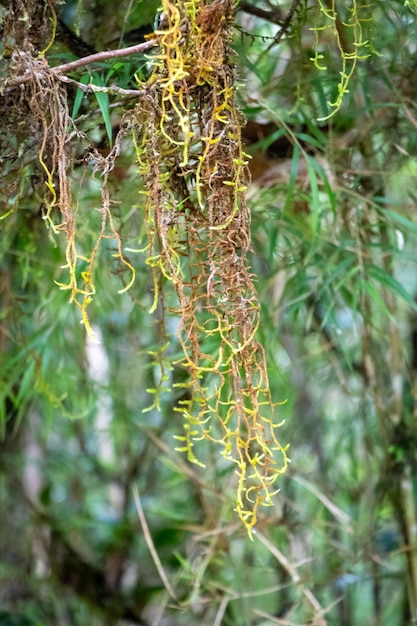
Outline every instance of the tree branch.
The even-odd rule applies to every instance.
[[[103,51],[83,57],[79,59],[49,69],[58,79],[64,82],[71,82],[69,78],[64,77],[66,73],[92,63],[104,61],[108,59],[122,57],[137,53],[147,51],[158,43],[154,39],[130,47],[119,49]],[[29,82],[32,78],[32,74],[28,72],[23,75],[11,80],[2,86],[0,86],[0,94],[11,91],[20,85]],[[125,95],[140,95],[136,90],[123,90],[120,88],[111,87],[106,91],[116,91]],[[81,87],[81,82],[76,85],[81,88],[86,87],[90,91],[99,91],[96,86],[90,85]]]
[[[276,36],[273,43],[269,46],[268,50],[273,46],[279,44],[283,36],[289,28],[294,15],[299,7],[301,0],[293,0],[293,1],[288,13],[285,18],[281,23],[281,29]]]
[[[99,62],[109,59],[121,57],[149,50],[156,45],[156,40],[153,39],[130,47],[119,49],[103,51],[83,57],[74,61],[51,68],[53,73],[58,74],[65,74],[68,72],[92,63]]]
[[[281,8],[277,7],[273,10],[268,11],[261,8],[255,6],[247,2],[243,1],[238,4],[238,9],[242,10],[247,13],[254,16],[259,17],[268,21],[279,25],[283,22],[284,18]]]

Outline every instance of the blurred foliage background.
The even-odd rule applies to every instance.
[[[29,134],[20,135],[24,117],[2,118],[0,136],[2,179],[0,194],[0,451],[1,524],[0,543],[0,625],[95,626],[149,625],[266,626],[276,624],[347,626],[401,626],[417,622],[416,421],[417,327],[416,218],[417,77],[415,7],[412,2],[374,0],[362,8],[351,2],[253,0],[238,3],[233,43],[240,105],[247,122],[242,134],[251,158],[252,263],[263,308],[260,338],[266,350],[274,400],[286,402],[277,411],[285,423],[280,436],[290,443],[291,468],[281,480],[274,508],[262,509],[253,543],[232,513],[234,475],[206,442],[207,469],[188,464],[175,450],[174,436],[181,431],[180,416],[173,409],[178,398],[165,394],[157,411],[146,389],[155,387],[161,372],[152,355],[160,346],[158,315],[150,316],[152,280],[143,253],[143,197],[130,136],[123,138],[122,152],[109,178],[114,214],[137,279],[129,293],[117,295],[127,280],[112,255],[115,242],[108,239],[100,252],[96,280],[97,294],[89,309],[97,343],[87,339],[76,309],[53,282],[61,279],[65,244],[44,227],[44,179]],[[158,4],[147,0],[70,0],[57,3],[57,34],[46,56],[51,66],[94,52],[136,44],[155,28]],[[80,140],[105,156],[113,142],[124,111],[135,103],[119,94],[85,94],[70,85],[69,92]],[[72,181],[81,248],[91,249],[100,219],[100,175],[76,153]],[[145,53],[83,67],[70,75],[78,81],[134,89],[151,71]],[[0,75],[5,77],[12,43],[4,39]],[[340,106],[335,108],[343,75],[354,69]],[[167,320],[173,334],[168,360],[176,360],[175,316]],[[14,10],[13,2],[1,1],[3,23]],[[168,375],[175,381],[184,374],[172,368]],[[28,16],[34,3],[24,0]]]

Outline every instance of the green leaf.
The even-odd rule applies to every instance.
[[[110,112],[109,101],[109,97],[107,93],[101,92],[94,92],[97,101],[102,114],[110,146],[112,146],[112,128]],[[92,83],[98,86],[104,86],[104,82],[101,76],[99,75],[93,77]]]
[[[35,368],[35,361],[32,361],[27,368],[23,375],[20,383],[18,392],[16,398],[16,405],[19,406],[23,400],[24,401],[27,396],[31,387],[33,389],[33,383]]]
[[[268,136],[263,138],[250,146],[251,151],[261,150],[262,151],[266,151],[269,147],[272,144],[285,134],[284,128],[279,128]]]
[[[319,149],[323,149],[323,142],[320,141],[310,135],[309,135],[305,133],[297,133],[297,139],[306,143]]]
[[[284,212],[288,210],[292,204],[293,195],[297,177],[299,166],[300,153],[300,149],[297,143],[294,147],[293,155],[291,164],[290,177],[287,187],[286,199],[284,208]]]
[[[313,233],[316,234],[319,228],[320,206],[319,190],[317,178],[315,168],[312,163],[313,159],[308,155],[306,155],[306,160],[307,168],[311,190],[311,224],[313,229]]]
[[[404,228],[408,233],[409,231],[416,232],[417,230],[417,224],[403,215],[395,211],[388,209],[384,209],[380,212],[384,215],[391,221],[396,223]]]
[[[85,95],[85,94],[82,89],[78,88],[75,96],[73,108],[71,116],[73,120],[74,119],[76,118],[80,108],[83,99]],[[81,78],[79,82],[83,84],[88,84],[90,81],[90,76],[91,75],[87,74]]]
[[[359,303],[361,300],[361,293],[367,294],[374,302],[379,312],[381,312],[386,316],[393,322],[396,322],[384,299],[381,294],[380,290],[373,284],[368,280],[362,277],[358,282],[355,291],[355,295]],[[367,322],[372,322],[371,318]]]
[[[383,286],[390,290],[407,303],[413,310],[417,311],[417,304],[403,286],[391,275],[382,268],[374,264],[366,264],[366,272],[379,283]]]
[[[307,155],[306,158],[316,172],[318,176],[320,181],[323,183],[327,198],[330,204],[331,209],[334,211],[336,207],[336,195],[334,191],[331,183],[329,179],[328,175],[323,166],[321,162],[311,155]]]

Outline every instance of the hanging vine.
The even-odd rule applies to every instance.
[[[160,29],[155,32],[160,50],[154,60],[154,72],[144,88],[146,93],[135,113],[138,126],[137,154],[147,193],[146,216],[148,243],[148,264],[153,268],[154,300],[151,311],[156,309],[163,279],[168,280],[175,288],[178,304],[174,311],[180,318],[178,337],[184,355],[176,364],[189,372],[190,381],[179,385],[188,389],[188,399],[180,401],[176,409],[184,417],[184,434],[176,437],[190,461],[202,465],[194,451],[195,441],[206,438],[220,445],[222,456],[235,464],[238,478],[235,510],[249,531],[256,524],[258,505],[271,505],[275,479],[287,468],[286,449],[279,443],[263,348],[255,339],[259,323],[260,307],[247,257],[250,247],[250,216],[245,201],[245,183],[247,159],[241,144],[241,116],[235,102],[235,77],[230,59],[229,42],[233,0],[176,0],[164,0]]]
[[[349,91],[349,85],[360,61],[366,59],[376,52],[373,45],[372,35],[369,31],[369,23],[372,23],[372,4],[359,4],[354,0],[348,3],[338,3],[334,0],[319,0],[316,4],[317,14],[316,25],[311,28],[315,36],[315,44],[314,55],[311,59],[317,69],[325,72],[328,68],[323,64],[325,56],[320,50],[323,33],[330,30],[336,44],[341,63],[340,76],[337,86],[337,92],[332,100],[328,101],[329,113],[318,120],[321,121],[327,120],[338,112],[346,95]]]

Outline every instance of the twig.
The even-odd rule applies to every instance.
[[[213,626],[221,626],[224,615],[231,598],[226,595],[223,597],[216,615],[215,620],[213,624]]]
[[[166,575],[158,554],[154,545],[150,531],[145,517],[138,490],[137,485],[133,485],[133,494],[138,515],[144,536],[147,545],[150,552],[159,575],[167,591],[172,598],[177,601],[177,598]]]
[[[281,8],[277,7],[270,11],[262,9],[244,1],[239,3],[238,8],[249,14],[254,16],[259,17],[268,21],[275,24],[281,25],[284,20],[284,18]]]
[[[59,80],[65,83],[74,85],[86,93],[90,93],[99,92],[113,94],[118,94],[126,96],[143,96],[146,92],[142,90],[126,89],[121,88],[114,84],[107,87],[97,85],[90,83],[85,84],[70,78],[65,75],[60,74],[55,77]]]
[[[312,493],[327,509],[340,524],[346,533],[353,533],[350,516],[336,505],[323,493],[313,484],[306,480],[301,476],[295,476],[293,479]]]
[[[119,49],[103,51],[83,57],[74,61],[64,64],[52,68],[52,72],[58,74],[65,74],[68,72],[92,63],[99,62],[109,59],[121,57],[141,52],[144,52],[156,45],[157,41],[153,39],[130,47]]]
[[[318,600],[310,590],[303,585],[301,577],[296,569],[279,549],[265,536],[261,532],[257,531],[255,536],[262,544],[268,548],[271,553],[288,573],[295,585],[297,585],[306,599],[310,604],[315,613],[314,619],[313,623],[317,626],[326,626],[327,623],[323,617],[326,611],[320,604]]]
[[[281,23],[281,28],[275,37],[274,42],[269,46],[268,51],[270,50],[272,46],[277,45],[281,40],[286,32],[289,28],[294,15],[298,8],[300,4],[300,0],[293,0],[292,4],[285,18]]]
[[[149,50],[156,45],[156,40],[152,40],[122,49],[110,50],[104,51],[89,55],[71,62],[51,68],[46,64],[46,69],[58,78],[64,82],[71,82],[63,76],[68,72],[89,64],[113,58],[121,57]],[[26,70],[25,74],[7,82],[4,86],[0,86],[0,94],[10,92],[18,86],[33,80],[33,73]],[[112,87],[107,89],[107,93],[111,90],[124,95],[140,95],[136,90],[124,90]],[[81,82],[77,84],[81,89]],[[91,90],[99,91],[99,89],[95,88]]]

